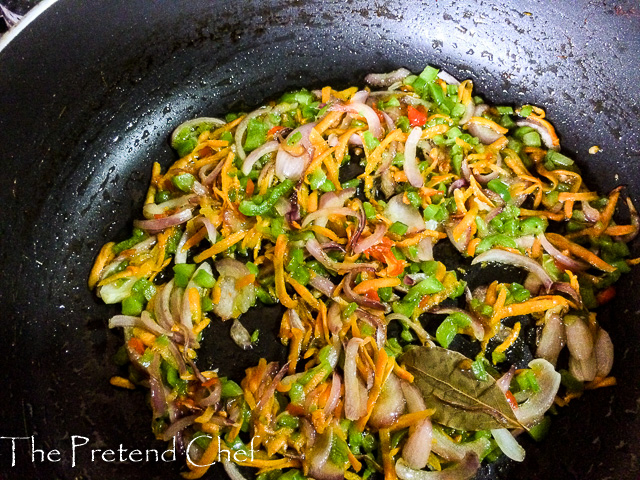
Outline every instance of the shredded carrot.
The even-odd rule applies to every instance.
[[[437,411],[434,409],[426,409],[426,410],[405,414],[400,416],[389,428],[390,431],[396,431],[400,430],[414,426],[419,422],[433,415]]]
[[[328,103],[330,99],[331,93],[331,88],[330,86],[326,86],[322,88],[321,95],[322,103]]]
[[[401,283],[399,278],[395,277],[396,278],[381,278],[366,280],[362,282],[357,285],[352,289],[354,293],[359,294],[363,294],[370,290],[377,290],[381,288],[385,288],[398,286]]]
[[[379,434],[385,480],[397,480],[397,477],[395,471],[393,459],[391,455],[390,438],[390,430],[385,428],[379,430]]]
[[[301,284],[288,274],[285,271],[285,276],[286,280],[294,289],[303,300],[310,306],[315,310],[318,310],[321,304],[305,286]]]
[[[218,454],[220,446],[220,440],[218,436],[213,436],[209,444],[197,463],[193,462],[189,455],[187,458],[187,466],[192,470],[189,472],[184,472],[181,474],[184,478],[189,480],[201,478],[206,473],[209,468],[218,458]]]
[[[574,304],[562,296],[556,295],[552,296],[539,296],[521,303],[515,303],[504,307],[504,311],[501,316],[502,318],[543,312],[552,308],[559,306],[577,308]]]
[[[481,242],[482,238],[474,238],[474,239],[470,241],[467,247],[467,254],[472,257],[475,255],[475,251],[477,247],[477,245]]]
[[[611,273],[616,270],[616,267],[612,266],[601,259],[589,250],[567,239],[561,235],[553,233],[546,233],[545,236],[554,246],[562,250],[567,250],[576,256],[581,258],[600,270]]]
[[[245,287],[254,283],[255,281],[255,274],[250,273],[236,280],[235,286],[236,290],[240,290]]]
[[[496,280],[491,283],[487,289],[485,296],[485,303],[488,305],[492,306],[496,302],[498,281]]]
[[[201,304],[200,295],[198,289],[193,287],[188,290],[188,300],[192,318],[194,321],[194,323],[198,323],[201,318]]]
[[[508,133],[508,129],[498,124],[491,120],[481,117],[474,116],[470,119],[468,123],[471,123],[486,127],[498,133],[503,135]]]
[[[591,382],[585,384],[585,389],[590,390],[604,387],[615,386],[617,382],[615,377],[607,377],[603,378],[601,377],[597,377]]]
[[[287,251],[287,236],[284,234],[280,234],[277,239],[274,251],[274,260],[273,258],[275,273],[275,282],[276,294],[281,303],[287,308],[296,308],[297,302],[290,297],[286,291],[284,267],[284,257]]]
[[[135,389],[135,385],[129,380],[125,378],[118,376],[113,376],[110,380],[110,384],[117,387],[128,389],[132,390]]]
[[[471,208],[465,215],[461,221],[454,227],[453,232],[453,237],[455,241],[459,241],[468,229],[473,228],[478,211],[478,205],[474,202]]]
[[[116,242],[107,242],[101,249],[95,261],[89,276],[88,285],[90,289],[93,289],[100,280],[100,276],[106,266],[115,256],[112,249]]]
[[[434,231],[436,230],[425,229],[418,233],[408,237],[401,241],[395,242],[395,245],[399,247],[406,247],[417,244],[423,239],[429,237],[436,239],[446,238],[446,234],[442,232]]]
[[[374,373],[374,381],[367,403],[367,413],[357,421],[357,427],[359,431],[363,431],[365,426],[371,415],[376,402],[382,390],[383,385],[393,368],[393,363],[388,362],[388,356],[384,348],[378,350],[376,357]]]
[[[338,121],[343,114],[343,112],[335,111],[331,111],[314,127],[317,132],[321,134],[330,127],[333,123]]]
[[[585,192],[577,193],[565,192],[561,192],[558,196],[558,202],[564,202],[569,200],[572,201],[593,201],[599,198],[596,192]]]
[[[393,363],[394,361],[393,370],[394,374],[400,378],[412,384],[414,380],[414,376],[403,367],[397,364],[397,363],[394,358]]]
[[[183,252],[188,250],[192,247],[200,243],[207,235],[207,228],[203,227],[194,234],[186,241],[182,247]]]
[[[247,232],[245,231],[239,231],[232,234],[220,241],[216,243],[212,246],[198,255],[194,257],[194,262],[199,263],[206,259],[210,258],[218,254],[223,252],[243,239]]]
[[[496,347],[494,351],[501,353],[506,351],[515,341],[518,337],[521,329],[521,325],[520,322],[516,322],[510,334],[501,344]]]

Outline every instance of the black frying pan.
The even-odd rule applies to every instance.
[[[640,13],[637,2],[527,2],[486,0],[477,2],[352,0],[348,3],[283,0],[234,2],[121,0],[57,1],[0,51],[0,318],[1,345],[0,436],[34,438],[36,449],[60,451],[60,462],[32,460],[29,441],[16,440],[16,467],[11,467],[11,440],[0,440],[0,477],[8,479],[177,478],[178,463],[91,461],[90,448],[165,449],[152,438],[143,392],[118,391],[107,383],[116,370],[111,359],[121,340],[119,333],[106,331],[106,320],[116,309],[100,304],[86,288],[87,274],[99,246],[108,240],[124,236],[139,209],[154,159],[166,165],[175,160],[166,140],[174,126],[193,116],[219,114],[245,104],[248,108],[292,87],[361,82],[365,73],[405,66],[415,71],[430,62],[461,78],[472,78],[482,94],[495,103],[532,103],[545,106],[561,137],[564,148],[576,157],[591,183],[604,192],[622,182],[636,202],[640,201],[640,151],[638,69],[640,54]],[[640,269],[623,279],[616,301],[599,317],[615,341],[617,387],[590,392],[560,413],[553,423],[553,434],[541,445],[527,445],[527,459],[520,466],[505,462],[482,472],[482,478],[565,479],[636,479],[640,470],[640,303],[636,295]],[[226,326],[218,326],[201,358],[233,375],[247,366],[227,338]],[[89,443],[77,450],[76,466],[72,468],[71,439],[73,435],[89,438]],[[277,347],[265,343],[255,355],[278,355]],[[263,318],[254,315],[248,322],[268,322],[279,313],[271,311]],[[588,156],[587,149],[599,144],[602,153]]]

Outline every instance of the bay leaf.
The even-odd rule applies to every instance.
[[[470,360],[458,352],[438,347],[416,347],[409,350],[400,357],[399,361],[414,377],[414,384],[423,394],[427,408],[434,408],[437,412],[431,417],[434,421],[451,428],[469,431],[485,430],[499,428],[518,428],[523,426],[517,421],[514,413],[505,396],[491,376],[486,380],[478,380],[468,367]]]

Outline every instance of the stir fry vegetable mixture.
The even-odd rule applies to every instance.
[[[473,93],[471,80],[460,81],[429,66],[417,76],[404,69],[366,77],[367,89],[296,91],[247,114],[229,114],[226,119],[200,118],[179,126],[171,140],[180,157],[164,174],[156,162],[143,210],[144,220],[135,220],[132,238],[103,246],[88,282],[106,304],[121,303],[123,313],[110,319],[110,327],[123,327],[126,341],[117,359],[130,367],[127,375],[112,377],[112,384],[126,388],[149,387],[156,437],[172,441],[187,455],[185,478],[200,478],[214,461],[222,461],[232,478],[242,478],[237,466],[253,467],[259,479],[361,479],[472,478],[482,461],[492,462],[502,454],[521,462],[525,454],[517,436],[541,439],[557,409],[587,390],[612,385],[613,345],[592,310],[615,296],[614,282],[634,264],[626,244],[638,234],[638,216],[631,200],[621,201],[621,187],[603,196],[587,188],[574,161],[560,152],[560,141],[542,109],[534,106],[490,106]],[[241,324],[242,315],[252,307],[279,303],[284,307],[279,336],[289,353],[285,364],[263,359],[235,381],[196,367],[198,348],[206,338],[210,322],[233,321],[231,335],[240,348],[249,349],[260,338]],[[523,274],[521,283],[504,283],[498,277],[469,289],[464,276],[469,269],[485,270],[502,263]],[[451,243],[460,253],[460,267],[449,267],[447,258],[438,258],[439,247]],[[631,217],[629,224],[617,224],[612,217],[619,205],[621,218]],[[219,451],[241,453],[230,460]]]

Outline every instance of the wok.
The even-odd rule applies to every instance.
[[[142,203],[153,160],[166,166],[175,159],[167,140],[174,126],[193,116],[222,114],[232,108],[251,107],[292,87],[361,83],[365,73],[404,66],[416,71],[431,63],[461,78],[471,78],[483,96],[495,103],[531,103],[544,106],[561,137],[564,148],[576,158],[590,184],[605,192],[622,182],[636,202],[640,201],[640,95],[637,89],[640,25],[636,2],[581,1],[549,3],[487,0],[474,2],[352,0],[348,2],[279,0],[238,2],[118,0],[58,1],[49,7],[0,50],[0,326],[2,379],[0,437],[33,437],[36,449],[61,452],[52,458],[32,457],[30,440],[15,440],[15,464],[12,468],[11,440],[0,439],[0,477],[7,479],[178,478],[179,462],[110,462],[90,457],[90,448],[161,449],[165,446],[153,439],[144,393],[114,389],[107,381],[116,371],[111,359],[121,341],[120,333],[107,331],[107,320],[117,309],[101,304],[86,288],[86,278],[98,248],[107,240],[124,238]],[[620,282],[617,299],[599,317],[615,342],[617,387],[588,392],[554,418],[552,434],[542,444],[528,444],[526,462],[517,465],[504,461],[482,471],[480,478],[565,479],[637,479],[640,468],[640,304],[637,296],[638,268]],[[247,364],[227,337],[228,325],[217,325],[200,360],[220,367],[224,373],[238,374]],[[77,450],[76,465],[72,465],[71,436],[84,436],[90,442]],[[278,354],[275,342],[264,342],[248,363],[263,355]],[[277,317],[277,311],[247,319],[250,327]],[[593,144],[602,147],[597,156],[586,153]],[[208,478],[224,476],[217,469]]]

